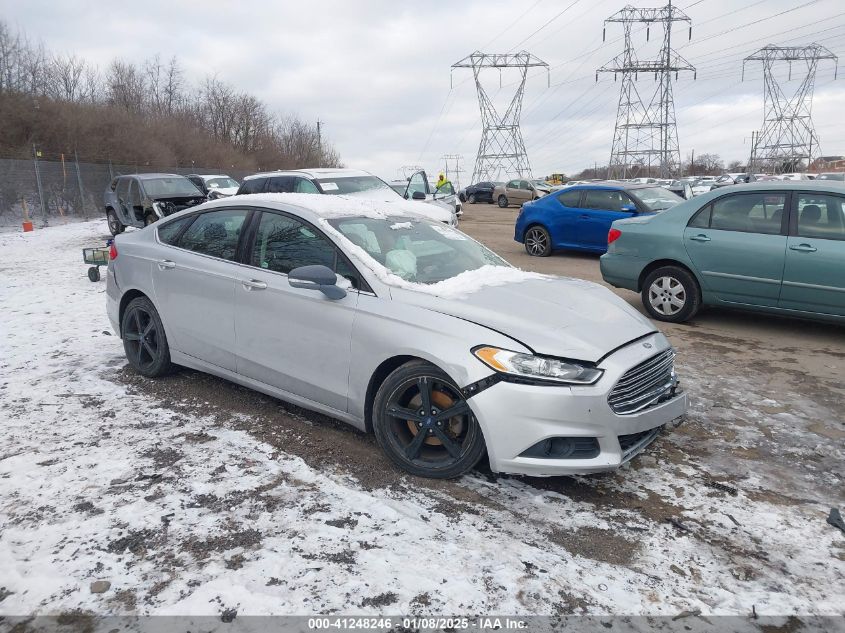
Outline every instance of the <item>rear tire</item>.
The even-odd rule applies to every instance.
[[[644,307],[651,317],[658,320],[675,323],[680,323],[692,319],[701,307],[701,292],[699,284],[693,275],[686,270],[677,266],[665,266],[652,271],[645,279],[642,286],[641,296]]]
[[[498,206],[501,208],[507,208],[509,204],[509,202],[506,196],[501,194],[498,198]]]
[[[150,378],[163,376],[170,372],[172,368],[167,340],[163,325],[156,309],[151,301],[145,297],[137,297],[131,301],[125,310],[121,324],[121,333],[123,340],[125,352],[130,365],[139,373]]]
[[[552,251],[550,235],[544,227],[536,225],[529,227],[525,234],[524,241],[525,249],[528,255],[536,257],[545,257],[550,255]]]
[[[109,229],[112,235],[115,236],[123,232],[126,227],[121,223],[116,214],[112,209],[108,209],[106,213],[106,217]]]
[[[145,227],[150,225],[156,222],[158,218],[157,217],[154,213],[149,213],[145,216],[144,221],[144,225]]]
[[[458,477],[474,467],[485,453],[486,447],[481,428],[460,390],[444,371],[425,361],[417,360],[404,364],[389,375],[381,385],[375,397],[373,407],[373,426],[376,438],[383,451],[396,465],[413,475],[441,479]]]
[[[476,204],[476,198],[475,194],[471,194],[468,199],[468,202],[471,204]]]

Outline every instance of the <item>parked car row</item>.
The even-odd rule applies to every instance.
[[[709,305],[770,312],[824,320],[845,322],[845,185],[830,179],[811,181],[753,182],[717,188],[687,201],[658,186],[612,182],[566,187],[540,200],[524,205],[515,223],[515,240],[522,243],[530,256],[548,256],[557,248],[601,253],[601,273],[607,283],[641,293],[644,308],[656,320],[679,322],[691,320],[701,307]]]
[[[304,193],[333,195],[342,194],[388,202],[425,217],[454,226],[458,223],[459,204],[452,188],[448,193],[444,188],[430,193],[425,172],[417,172],[405,185],[403,194],[399,194],[382,179],[363,171],[348,169],[308,169],[267,172],[247,176],[241,185],[227,175],[136,174],[115,177],[104,194],[104,207],[110,232],[115,235],[124,231],[127,226],[143,227],[185,209],[209,200],[260,193]]]

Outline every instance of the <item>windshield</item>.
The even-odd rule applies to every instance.
[[[187,178],[181,177],[169,177],[167,178],[155,178],[142,180],[144,190],[149,197],[175,197],[204,196]]]
[[[433,284],[488,265],[510,267],[510,265],[494,253],[461,232],[439,223],[406,217],[381,219],[362,217],[347,217],[327,220],[330,224],[353,244],[363,249],[370,258],[389,271],[407,281],[426,284]]]
[[[681,197],[662,187],[658,186],[632,190],[629,192],[633,195],[645,206],[651,211],[661,211],[674,206],[684,201]]]
[[[233,179],[228,177],[213,177],[205,180],[206,185],[209,189],[224,188],[238,188],[239,184]]]
[[[325,194],[337,195],[338,194],[354,194],[369,191],[391,189],[386,183],[377,177],[368,175],[366,176],[349,176],[320,179],[316,180]]]

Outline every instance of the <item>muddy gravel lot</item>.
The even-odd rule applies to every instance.
[[[661,327],[678,351],[678,372],[692,402],[688,418],[618,472],[590,477],[527,478],[496,475],[485,465],[455,481],[422,480],[405,475],[383,457],[372,437],[335,421],[186,368],[160,380],[145,380],[126,366],[119,339],[108,330],[102,285],[86,281],[78,250],[103,238],[104,221],[55,227],[27,235],[0,235],[0,246],[23,273],[2,278],[0,405],[6,433],[0,458],[0,614],[63,613],[249,614],[346,613],[696,614],[843,615],[845,578],[845,534],[825,522],[831,508],[845,505],[845,327],[713,310],[703,311],[691,325]],[[511,237],[517,210],[467,204],[461,228],[521,268],[600,281],[597,257],[573,254],[531,259]],[[37,253],[55,251],[57,268],[46,271]],[[641,310],[637,295],[621,290],[618,294]]]

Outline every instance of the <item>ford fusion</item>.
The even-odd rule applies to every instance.
[[[120,235],[113,244],[107,279],[107,309],[113,328],[121,335],[130,366],[151,379],[179,365],[200,370],[342,420],[373,434],[390,460],[414,475],[442,478],[459,476],[487,455],[492,471],[544,476],[598,472],[616,468],[646,447],[664,427],[684,414],[688,403],[674,372],[674,352],[666,338],[632,307],[598,284],[520,271],[460,231],[438,222],[396,213],[390,205],[352,197],[297,194],[262,194],[211,201],[177,214],[144,229]]]

